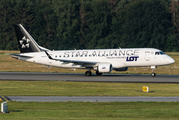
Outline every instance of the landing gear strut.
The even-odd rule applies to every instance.
[[[154,77],[157,75],[154,73],[154,68],[155,70],[156,66],[151,66],[152,72],[151,76]]]
[[[96,75],[99,76],[100,76],[102,75],[103,74],[98,71],[96,71]]]
[[[91,71],[86,71],[85,74],[85,76],[91,76],[92,75]]]

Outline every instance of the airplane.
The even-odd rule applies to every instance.
[[[175,60],[160,50],[155,48],[130,48],[120,49],[122,48],[116,49],[104,49],[72,50],[64,50],[52,51],[46,48],[39,46],[37,43],[21,24],[15,24],[14,26],[16,35],[20,50],[21,54],[12,54],[11,56],[14,58],[25,61],[30,62],[36,63],[48,66],[58,67],[60,68],[81,69],[88,69],[85,73],[86,76],[91,76],[92,74],[91,70],[92,70],[96,71],[96,75],[101,75],[104,73],[108,73],[112,71],[112,70],[119,71],[127,71],[129,66],[130,67],[149,67],[153,70],[151,76],[153,77],[157,75],[154,73],[154,69],[158,66],[161,66],[173,64]]]

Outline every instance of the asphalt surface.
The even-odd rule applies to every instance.
[[[33,101],[34,102],[63,102],[70,101],[75,102],[79,101],[84,102],[136,102],[138,101],[145,102],[143,101],[148,102],[175,102],[179,101],[179,97],[81,97],[77,96],[73,97],[63,96],[6,96],[6,99],[14,101],[18,101],[29,102]]]
[[[75,74],[57,73],[38,73],[20,72],[0,72],[0,80],[13,80],[32,81],[64,81],[89,82],[119,82],[140,83],[179,83],[179,75],[156,75],[155,77],[151,77],[151,75],[132,74],[105,74],[101,76],[97,76],[93,74],[92,76],[86,76],[83,74]]]

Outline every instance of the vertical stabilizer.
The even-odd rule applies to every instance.
[[[48,51],[48,49],[42,47],[37,44],[36,42],[26,30],[21,24],[15,24],[14,26],[16,34],[17,39],[19,46],[21,54],[22,53],[35,52]]]

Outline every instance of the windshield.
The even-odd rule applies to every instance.
[[[159,52],[155,52],[155,55],[161,55],[166,54],[161,51],[157,51]]]

